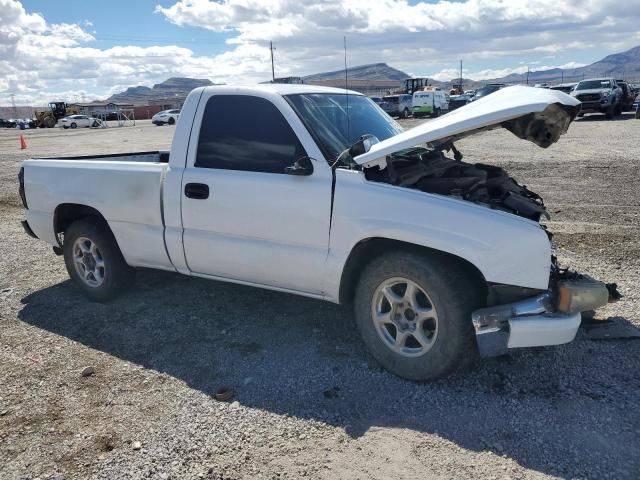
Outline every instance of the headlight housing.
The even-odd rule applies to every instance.
[[[607,304],[609,300],[609,291],[605,284],[585,275],[575,279],[560,280],[557,284],[557,310],[561,312],[570,314],[595,309]]]

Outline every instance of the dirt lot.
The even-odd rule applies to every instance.
[[[432,384],[413,384],[382,371],[364,350],[348,308],[288,295],[150,271],[140,272],[135,288],[125,297],[104,306],[87,302],[69,281],[62,262],[45,243],[27,238],[19,223],[22,216],[16,181],[20,161],[30,156],[108,153],[168,148],[174,129],[141,122],[136,127],[91,131],[26,131],[27,151],[20,151],[17,131],[0,131],[0,479],[54,478],[351,478],[355,479],[426,478],[636,478],[640,477],[640,342],[632,339],[592,340],[584,329],[573,343],[561,347],[530,349],[480,363],[470,372]],[[635,332],[640,323],[640,172],[638,138],[640,123],[628,115],[611,122],[594,115],[576,121],[559,143],[545,151],[502,130],[478,135],[458,143],[467,160],[499,164],[546,199],[561,261],[601,279],[618,282],[625,299],[598,312],[596,318],[612,318],[611,331]],[[237,393],[232,403],[218,403],[211,396],[221,385],[232,385]],[[94,376],[80,376],[85,366],[95,367]]]

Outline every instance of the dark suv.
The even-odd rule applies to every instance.
[[[621,105],[620,112],[628,111],[632,110],[632,109],[636,95],[633,92],[629,84],[622,80],[616,80],[617,85],[622,90],[621,99]]]

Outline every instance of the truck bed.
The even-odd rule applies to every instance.
[[[27,221],[38,237],[55,245],[57,241],[54,229],[57,208],[67,205],[87,205],[98,211],[108,222],[128,264],[135,266],[172,269],[164,244],[164,222],[162,210],[162,183],[168,164],[169,153],[157,151],[124,154],[50,158],[34,158],[24,162],[24,177],[26,197],[28,201]]]

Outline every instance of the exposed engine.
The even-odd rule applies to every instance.
[[[413,188],[426,192],[450,196],[477,203],[518,215],[538,222],[542,216],[549,217],[541,197],[524,186],[519,184],[500,167],[478,163],[474,164],[463,162],[462,155],[450,143],[445,148],[438,150],[431,150],[424,148],[409,149],[387,157],[385,169],[372,168],[364,169],[367,180],[386,183],[409,188]],[[453,151],[454,159],[449,158],[444,154],[444,150]]]

